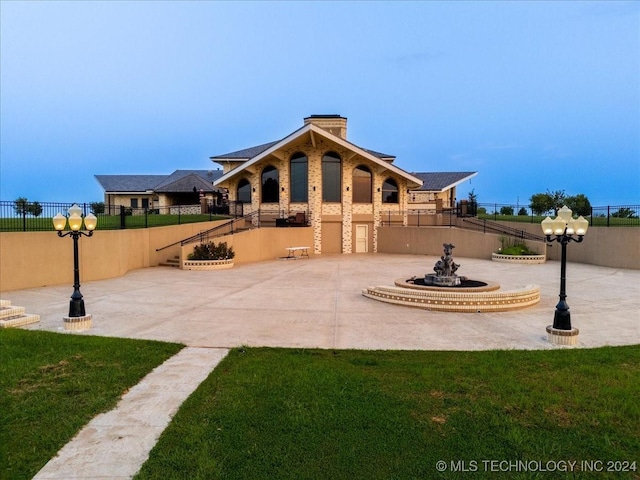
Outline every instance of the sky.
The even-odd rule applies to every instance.
[[[348,119],[348,140],[359,146],[397,156],[394,164],[408,172],[477,171],[479,175],[457,187],[459,201],[473,191],[479,202],[527,205],[532,194],[563,189],[567,195],[585,194],[594,206],[640,204],[640,2],[593,1],[473,2],[401,1],[229,2],[207,1],[0,1],[0,200],[85,202],[102,201],[104,193],[94,174],[169,174],[178,169],[219,169],[210,157],[281,139],[303,125],[303,118],[315,114],[340,114]]]

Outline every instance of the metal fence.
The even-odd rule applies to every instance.
[[[540,214],[532,211],[530,207],[516,204],[482,203],[478,203],[473,210],[473,214],[480,218],[484,218],[496,221],[516,221],[532,223],[539,223],[548,215],[552,217],[555,216],[555,212],[551,211]],[[601,206],[591,207],[588,212],[582,212],[583,216],[588,219],[591,226],[640,226],[640,205],[617,205],[613,206]],[[458,208],[460,211],[460,204]]]
[[[96,229],[103,230],[138,228],[148,228],[152,227],[209,221],[227,217],[229,213],[229,206],[219,206],[206,207],[204,213],[200,205],[176,205],[159,208],[135,208],[119,206],[104,209],[113,212],[109,214],[103,212],[104,205],[95,203],[81,203],[77,205],[83,210],[83,216],[93,212],[98,220]],[[52,219],[58,212],[65,215],[73,203],[0,201],[0,231],[54,231]]]
[[[97,229],[106,230],[111,229],[144,228],[215,220],[224,217],[242,217],[246,206],[239,202],[232,202],[228,205],[205,207],[204,213],[201,205],[177,205],[159,208],[106,207],[99,202],[78,204],[84,214],[93,213],[98,217]],[[538,223],[549,213],[552,217],[554,212],[547,212],[543,215],[536,214],[527,206],[509,204],[460,202],[455,209],[436,210],[414,210],[381,212],[382,223],[386,225],[398,224],[398,216],[409,215],[409,224],[419,226],[430,225],[434,214],[440,214],[444,217],[442,224],[455,224],[455,217],[475,216],[487,220]],[[34,202],[0,201],[0,231],[54,231],[52,219],[57,213],[66,214],[72,202]],[[584,215],[589,221],[591,226],[640,226],[640,205],[617,205],[611,206],[592,207],[588,215]],[[268,210],[260,209],[258,215],[259,221],[267,227],[278,220],[295,214],[301,210]],[[306,222],[310,220],[310,212],[306,210]]]

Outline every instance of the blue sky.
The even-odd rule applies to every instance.
[[[530,195],[548,190],[587,194],[593,206],[640,204],[640,3],[636,2],[188,2],[6,1],[0,2],[0,200],[13,200],[20,196],[39,201],[100,201],[104,196],[94,174],[168,174],[177,169],[217,169],[208,157],[280,139],[302,126],[303,118],[312,114],[339,114],[348,118],[348,139],[359,146],[395,155],[397,166],[411,172],[438,171],[479,171],[477,177],[459,187],[459,200],[473,188],[480,202],[527,204]]]

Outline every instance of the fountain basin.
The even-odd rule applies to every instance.
[[[540,300],[540,285],[527,285],[521,288],[507,291],[499,291],[499,284],[488,284],[480,290],[472,288],[462,292],[460,288],[434,287],[411,285],[404,280],[397,280],[395,286],[382,286],[368,287],[362,290],[363,296],[388,303],[413,307],[434,311],[456,312],[463,313],[500,312],[522,309],[537,304]],[[398,282],[404,282],[403,286],[398,286]]]

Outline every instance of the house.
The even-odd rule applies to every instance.
[[[216,206],[226,201],[226,191],[213,186],[213,182],[222,176],[222,170],[217,170],[177,170],[169,175],[95,175],[95,177],[105,191],[105,213],[110,214],[118,214],[121,206],[132,209],[133,214],[136,209],[155,211],[162,213],[169,213],[171,205],[201,205],[201,195],[208,205]]]
[[[242,206],[243,215],[254,214],[253,222],[273,221],[273,225],[286,225],[285,219],[303,217],[314,233],[313,252],[320,253],[377,252],[377,229],[383,222],[410,225],[412,215],[419,214],[436,216],[445,209],[455,207],[455,187],[478,172],[410,173],[394,165],[395,156],[359,147],[347,140],[347,119],[339,115],[312,115],[304,119],[304,126],[280,140],[209,158],[223,167],[223,173],[212,185],[227,189],[230,203]]]

